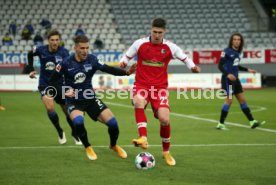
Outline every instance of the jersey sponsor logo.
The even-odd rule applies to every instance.
[[[166,49],[161,49],[161,54],[165,54],[166,53]]]
[[[150,60],[144,60],[143,59],[142,64],[149,66],[158,67],[163,67],[164,65],[164,63],[162,62],[154,62]]]
[[[48,70],[54,70],[56,66],[54,62],[50,61],[45,64],[45,69]]]
[[[81,72],[77,73],[74,77],[75,83],[74,81],[75,84],[82,83],[85,81],[86,77],[86,75],[84,73]]]
[[[61,68],[61,65],[59,63],[56,67],[56,71],[59,72],[60,72]]]

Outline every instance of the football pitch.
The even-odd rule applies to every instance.
[[[260,121],[265,120],[266,124],[254,130],[249,128],[249,124],[242,112],[236,99],[234,101],[226,121],[229,131],[220,131],[215,128],[220,115],[220,109],[223,103],[223,99],[201,99],[183,98],[177,99],[177,91],[170,91],[171,118],[171,152],[176,160],[176,166],[170,167],[165,164],[161,154],[161,140],[159,134],[159,122],[154,118],[149,105],[146,112],[148,120],[148,138],[150,146],[147,151],[154,155],[157,164],[153,169],[145,171],[135,169],[134,158],[142,149],[133,147],[130,141],[138,136],[135,122],[134,111],[129,99],[114,99],[104,98],[103,100],[115,115],[119,123],[120,135],[118,142],[128,153],[128,159],[121,159],[112,151],[108,148],[109,140],[106,126],[85,116],[85,123],[90,141],[99,158],[95,161],[91,161],[87,158],[83,147],[74,145],[69,128],[59,106],[55,106],[67,137],[66,145],[58,145],[57,135],[47,116],[38,92],[0,92],[1,101],[6,110],[0,112],[0,185],[7,185],[122,185],[197,185],[201,184],[212,185],[276,185],[276,88],[266,88],[258,90],[249,90],[245,91],[246,98],[255,118]],[[191,91],[186,96],[191,97]]]

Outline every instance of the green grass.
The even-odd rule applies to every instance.
[[[120,159],[108,147],[108,137],[106,127],[102,124],[93,121],[86,116],[85,123],[91,143],[95,146],[95,150],[98,155],[98,160],[89,162],[82,146],[74,146],[70,133],[70,130],[59,107],[55,107],[60,115],[61,124],[67,135],[68,144],[61,146],[57,143],[57,135],[49,121],[38,92],[20,93],[0,92],[2,104],[6,107],[6,111],[0,111],[0,185],[7,185],[76,185],[101,184],[116,185],[196,185],[200,184],[215,185],[276,185],[276,119],[275,114],[276,110],[275,87],[259,90],[249,90],[245,91],[246,98],[255,118],[259,120],[266,120],[267,124],[262,127],[269,130],[252,129],[241,127],[249,124],[247,120],[241,111],[236,100],[235,100],[226,121],[239,124],[238,126],[228,124],[229,131],[219,131],[215,128],[223,101],[218,99],[210,100],[176,99],[176,92],[170,92],[171,117],[171,152],[175,158],[177,163],[175,167],[167,167],[161,155],[161,141],[159,135],[159,122],[154,118],[150,109],[146,112],[148,119],[148,136],[151,146],[148,150],[156,159],[156,165],[153,169],[146,171],[136,169],[134,165],[134,158],[142,150],[131,146],[131,139],[136,138],[137,134],[133,109],[129,100],[112,99],[104,100],[116,116],[120,127],[120,135],[118,143],[124,147],[128,154],[128,158],[124,160]]]

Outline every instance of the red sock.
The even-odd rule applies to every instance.
[[[163,151],[166,152],[164,151],[169,151],[170,145],[170,124],[165,126],[161,125],[160,128],[160,135],[162,139],[162,143]]]
[[[147,136],[147,119],[145,115],[144,109],[142,108],[135,108],[135,112],[136,122],[138,129],[138,130],[140,137],[143,136]]]

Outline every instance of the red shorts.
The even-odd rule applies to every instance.
[[[136,84],[133,88],[133,97],[137,95],[138,94],[145,98],[146,102],[147,102],[145,108],[150,101],[151,105],[155,118],[158,118],[157,113],[158,108],[163,107],[167,107],[169,110],[170,108],[168,96],[168,92],[167,89],[161,88],[156,88],[153,86],[149,87],[137,85]]]

